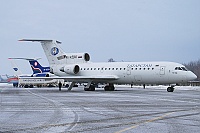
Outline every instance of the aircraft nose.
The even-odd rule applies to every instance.
[[[191,73],[187,76],[188,80],[193,80],[197,79],[197,77],[193,72],[189,72]]]

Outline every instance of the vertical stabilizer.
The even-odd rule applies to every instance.
[[[50,67],[44,67],[36,60],[29,60],[29,62],[31,66],[33,73],[34,74],[41,73],[50,72]]]
[[[66,54],[64,52],[61,48],[59,44],[57,43],[61,43],[60,42],[52,40],[53,41],[41,41],[42,46],[47,58],[49,62],[50,66],[56,64],[61,64],[65,63],[64,60],[58,60],[63,57],[64,58]]]
[[[50,67],[53,68],[53,66],[58,65],[62,66],[70,64],[85,63],[89,62],[90,58],[90,55],[87,53],[65,53],[62,48],[61,48],[59,44],[61,43],[61,42],[54,40],[44,40],[28,39],[23,39],[18,41],[25,41],[40,42],[42,46],[49,63]]]
[[[12,67],[14,71],[15,76],[23,75],[22,74],[22,73],[19,69],[15,62],[11,59],[9,59],[11,63]]]
[[[63,58],[65,58],[66,54],[64,52],[61,48],[59,44],[61,43],[61,42],[54,40],[44,40],[28,39],[23,39],[18,41],[25,41],[40,42],[42,46],[46,56],[49,62],[50,67],[51,66],[56,64],[59,65],[57,64],[61,64],[65,63],[65,60],[60,60]]]

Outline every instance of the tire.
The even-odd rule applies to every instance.
[[[33,85],[29,85],[30,88],[33,88]]]
[[[172,87],[168,87],[167,90],[169,92],[173,92],[174,90],[174,88]]]
[[[115,87],[113,86],[105,86],[104,89],[106,91],[114,91],[115,89]]]
[[[24,85],[24,88],[28,88],[29,86],[28,85]]]

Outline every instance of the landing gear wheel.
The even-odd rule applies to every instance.
[[[65,87],[68,88],[69,86],[69,84],[66,84]]]
[[[28,88],[29,86],[28,85],[24,85],[24,88]]]
[[[85,91],[95,91],[95,86],[91,85],[89,88],[84,88]]]
[[[29,85],[30,88],[34,88],[33,87],[32,83],[31,85]]]
[[[104,89],[106,91],[114,91],[115,89],[115,87],[113,86],[105,86]]]
[[[174,90],[174,88],[172,87],[168,87],[167,90],[169,92],[173,92]]]

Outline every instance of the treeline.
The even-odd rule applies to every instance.
[[[200,59],[197,61],[192,61],[186,64],[184,64],[187,68],[196,74],[198,78],[197,79],[199,82],[200,80]]]

